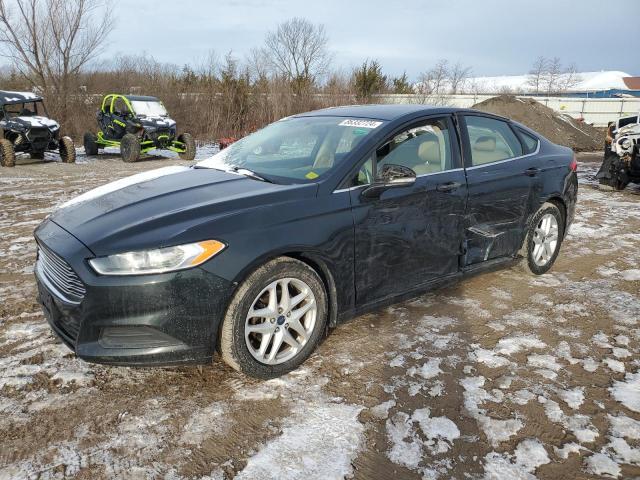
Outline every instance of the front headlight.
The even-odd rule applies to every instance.
[[[619,143],[622,148],[627,149],[631,147],[632,143],[631,139],[627,137],[628,138],[625,138],[621,139]]]
[[[195,243],[151,250],[128,252],[90,259],[89,263],[96,272],[103,275],[135,275],[163,273],[195,267],[205,262],[222,251],[227,246],[215,239]]]

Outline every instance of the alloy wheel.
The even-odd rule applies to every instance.
[[[532,255],[534,263],[538,266],[543,267],[547,265],[552,259],[558,244],[558,235],[559,231],[557,218],[552,214],[547,212],[540,220],[533,233],[533,248]]]
[[[260,292],[251,305],[245,321],[245,340],[248,350],[255,359],[261,363],[269,365],[281,364],[295,357],[302,349],[307,342],[314,330],[318,310],[315,297],[310,286],[298,279],[292,278],[283,278],[272,282]]]

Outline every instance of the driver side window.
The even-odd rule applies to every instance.
[[[375,154],[364,163],[353,182],[354,186],[371,184],[384,164],[392,164],[404,166],[413,170],[418,176],[446,171],[452,169],[452,159],[450,141],[450,133],[447,119],[430,119],[401,132],[393,137],[376,150]]]

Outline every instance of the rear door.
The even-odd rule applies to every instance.
[[[354,180],[355,185],[350,191],[355,231],[355,269],[356,301],[359,306],[414,290],[434,279],[458,272],[464,226],[464,216],[467,190],[464,171],[462,167],[457,138],[451,117],[445,116],[419,121],[398,130],[370,153]],[[415,185],[387,190],[378,198],[366,198],[361,193],[372,181],[383,164],[399,164],[413,169],[417,175]]]
[[[469,196],[468,201],[466,241],[467,241],[465,264],[468,265],[495,258],[511,255],[521,248],[527,218],[535,204],[536,180],[540,172],[534,152],[529,152],[509,122],[492,117],[473,114],[465,114],[460,116],[464,139],[465,163]]]

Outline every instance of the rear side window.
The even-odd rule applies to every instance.
[[[532,153],[538,148],[538,144],[539,140],[537,138],[521,129],[517,129],[524,143],[525,149],[526,154]]]
[[[517,137],[506,122],[486,117],[476,116],[465,116],[471,149],[472,166],[482,165],[517,157],[523,155],[523,150],[522,145]]]

